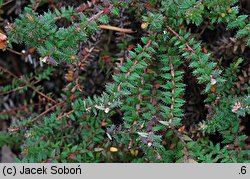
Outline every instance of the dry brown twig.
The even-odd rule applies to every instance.
[[[113,26],[107,25],[99,25],[100,28],[109,30],[121,32],[126,33],[136,33],[136,31],[134,31],[131,29],[126,29]]]

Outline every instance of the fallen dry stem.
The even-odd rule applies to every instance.
[[[100,28],[110,30],[121,32],[126,33],[136,33],[136,31],[134,31],[131,29],[120,28],[118,27],[107,25],[99,25]]]

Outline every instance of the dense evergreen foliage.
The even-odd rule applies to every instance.
[[[12,113],[2,112],[0,120],[9,120],[11,116],[15,115],[17,120],[9,127],[9,131],[0,133],[0,146],[7,144],[21,149],[21,153],[17,157],[17,161],[28,162],[250,162],[250,154],[244,131],[241,122],[243,118],[249,118],[250,111],[249,82],[244,82],[245,91],[236,86],[241,65],[247,63],[242,55],[233,55],[227,65],[222,65],[223,55],[216,57],[213,50],[208,47],[202,33],[198,33],[193,30],[202,27],[215,31],[218,24],[224,24],[225,31],[230,31],[234,40],[242,43],[246,49],[250,44],[250,24],[249,17],[240,11],[237,0],[156,0],[142,1],[125,0],[103,1],[94,0],[75,4],[70,1],[61,8],[56,6],[57,2],[47,8],[51,2],[43,1],[32,1],[25,6],[19,16],[12,22],[7,24],[1,34],[2,38],[1,47],[5,52],[12,51],[20,44],[28,50],[20,54],[21,58],[31,54],[38,64],[32,71],[22,76],[17,76],[7,69],[1,66],[1,75],[12,79],[10,83],[0,87],[1,95],[5,96],[13,91],[17,94],[31,93],[29,98],[25,99],[22,105],[30,106]],[[195,85],[200,86],[207,112],[195,122],[189,123],[185,113],[184,106],[189,104],[185,95],[191,82],[185,80],[185,76],[195,76]],[[105,79],[105,89],[93,95],[88,94],[85,89],[84,82],[89,79],[85,75],[89,65],[95,58],[99,59],[98,65],[105,69],[106,76],[111,75],[112,79]],[[45,88],[44,84],[52,79],[63,78],[65,74],[64,86],[58,94]],[[100,52],[95,51],[98,43],[110,43]],[[33,105],[32,98],[38,102],[39,108]],[[132,23],[126,26],[125,22],[132,19]],[[108,37],[101,41],[101,36]],[[211,137],[216,136],[216,141]]]

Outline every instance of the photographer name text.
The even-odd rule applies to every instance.
[[[29,167],[22,165],[24,166],[19,167],[15,166],[4,166],[2,169],[4,176],[10,176],[23,175],[46,175],[50,174],[55,175],[80,175],[83,173],[81,168],[79,164],[77,167],[58,166],[54,165],[53,165],[49,167],[44,166],[38,167]]]

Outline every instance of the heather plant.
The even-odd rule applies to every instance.
[[[1,87],[0,91],[4,100],[12,94],[16,97],[22,95],[26,96],[15,110],[7,110],[0,113],[2,121],[15,118],[7,132],[0,133],[0,146],[7,145],[14,146],[21,151],[15,159],[20,162],[189,162],[250,162],[248,134],[249,127],[244,121],[249,118],[249,77],[243,76],[240,83],[238,77],[242,70],[249,68],[249,62],[243,52],[250,45],[249,28],[249,17],[240,10],[237,0],[198,1],[194,0],[151,0],[147,1],[94,0],[80,3],[69,1],[61,2],[29,1],[14,20],[5,24],[5,32],[1,31],[0,46],[4,51],[18,54],[24,61],[18,63],[31,63],[32,70],[21,76],[15,75],[10,69],[0,66],[1,74],[12,82]],[[234,54],[224,60],[208,43],[204,38],[206,29],[215,32],[219,23],[231,34],[228,38],[241,45],[241,51],[234,50]],[[191,86],[199,86],[205,113],[192,122],[187,115],[187,107],[192,103],[187,96]],[[54,87],[50,91],[48,85],[61,78],[62,88],[56,92]],[[25,49],[20,53],[14,49],[20,46]],[[100,90],[94,89],[93,83],[101,85]],[[90,80],[90,74],[94,73],[94,80]],[[186,80],[189,76],[193,79],[192,83]],[[202,29],[200,32],[194,29]]]

